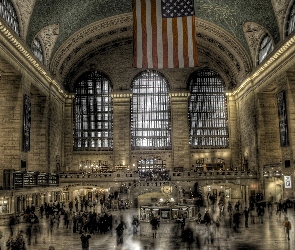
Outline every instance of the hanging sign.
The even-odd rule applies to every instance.
[[[291,181],[291,176],[284,176],[285,189],[286,188],[292,188]]]

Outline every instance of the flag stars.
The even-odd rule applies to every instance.
[[[194,11],[193,0],[162,0],[162,16],[166,18],[190,16],[194,15]]]

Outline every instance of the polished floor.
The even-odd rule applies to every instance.
[[[198,234],[201,245],[198,247],[195,241],[189,249],[185,242],[182,242],[180,237],[176,237],[172,229],[167,230],[169,225],[166,223],[161,223],[155,240],[152,236],[152,231],[141,234],[134,235],[132,229],[131,222],[132,216],[138,214],[138,210],[134,209],[128,209],[123,212],[125,220],[127,223],[127,228],[124,232],[124,240],[123,245],[116,246],[116,236],[115,231],[104,234],[93,234],[90,240],[90,250],[109,250],[113,249],[130,250],[148,250],[199,249],[209,250],[213,249],[228,250],[240,250],[244,249],[253,250],[288,250],[295,249],[295,212],[291,207],[288,211],[288,216],[293,226],[290,235],[290,242],[286,237],[283,224],[284,222],[284,215],[280,215],[273,214],[270,219],[268,213],[265,214],[263,223],[258,223],[252,224],[249,219],[249,228],[245,228],[243,216],[241,216],[241,225],[238,233],[231,229],[227,231],[225,227],[225,222],[221,221],[221,225],[213,243],[206,241],[206,226],[195,222],[188,223],[193,229],[195,238]],[[70,250],[82,249],[81,245],[80,234],[73,233],[71,229],[67,229],[61,224],[53,230],[52,235],[48,229],[48,221],[44,218],[40,220],[41,232],[36,238],[32,237],[31,244],[28,246],[26,238],[26,250],[48,250],[51,245],[56,250],[61,250],[65,249]],[[10,234],[9,227],[1,226],[0,229],[5,234],[0,241],[2,250],[8,248],[4,245]],[[26,223],[20,223],[14,226],[14,235],[20,230],[25,230]],[[114,217],[120,216],[120,211],[111,211]],[[142,223],[141,226],[149,226]]]

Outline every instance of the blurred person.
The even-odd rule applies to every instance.
[[[122,245],[123,245],[123,235],[124,231],[127,227],[124,221],[123,220],[122,216],[120,222],[116,228],[117,240],[117,246]]]
[[[284,224],[286,235],[288,240],[290,240],[290,231],[292,227],[291,223],[288,219],[288,217],[285,217],[285,221]]]
[[[153,217],[150,222],[150,223],[152,226],[153,238],[156,238],[157,234],[157,230],[159,226],[159,221],[157,217],[155,216],[153,216]]]
[[[139,221],[138,216],[135,216],[134,214],[132,223],[133,229],[133,234],[137,234],[138,232]]]
[[[238,233],[239,231],[240,218],[240,214],[239,211],[235,211],[234,215],[233,216],[233,222],[234,226],[233,224],[234,231]]]
[[[259,223],[263,224],[263,219],[264,213],[265,211],[263,206],[261,205],[257,207],[257,214],[259,219]]]
[[[190,250],[194,248],[193,245],[194,240],[194,236],[192,228],[191,229],[190,225],[187,225],[182,232],[182,237],[183,243],[184,241],[187,246],[187,249]]]
[[[91,237],[91,235],[87,234],[88,233],[84,230],[82,233],[82,235],[80,237],[82,245],[82,250],[89,250],[89,240]]]
[[[246,228],[250,227],[248,225],[249,212],[249,208],[245,207],[244,210],[245,225]]]
[[[32,225],[30,224],[28,225],[27,225],[26,229],[26,233],[28,244],[29,245],[31,245],[31,241],[32,231]]]

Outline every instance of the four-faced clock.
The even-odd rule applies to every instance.
[[[172,191],[172,187],[170,186],[163,186],[162,188],[162,192],[165,194],[170,194]]]

